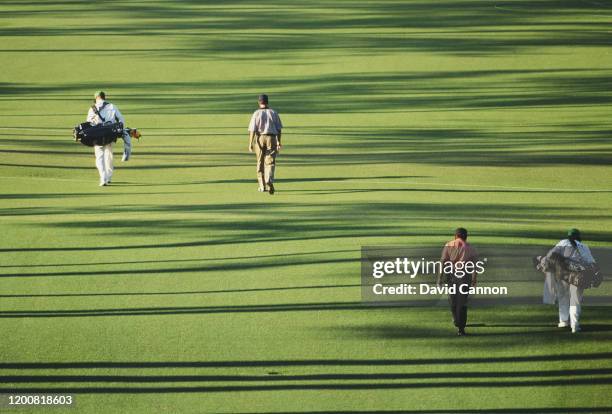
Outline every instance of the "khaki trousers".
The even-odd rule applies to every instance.
[[[275,159],[278,153],[277,148],[278,143],[276,135],[259,135],[256,139],[254,148],[257,162],[257,175],[259,184],[262,188],[274,182],[275,163]]]

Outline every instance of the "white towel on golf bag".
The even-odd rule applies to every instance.
[[[554,305],[557,300],[557,295],[555,282],[554,278],[555,278],[554,274],[550,272],[546,272],[545,274],[543,294],[543,303],[545,304]]]

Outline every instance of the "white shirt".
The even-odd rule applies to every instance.
[[[548,254],[548,256],[554,252],[556,252],[571,260],[585,264],[591,264],[595,263],[595,259],[594,259],[588,246],[576,240],[577,248],[574,248],[569,240],[570,239],[562,239]]]
[[[264,135],[269,134],[274,135],[278,135],[281,131],[283,127],[282,123],[278,114],[276,111],[270,108],[266,108],[264,109],[259,109],[253,113],[251,120],[249,124],[248,131],[258,133]]]
[[[111,103],[107,102],[103,109],[100,109],[103,105],[105,101],[97,100],[95,105],[99,112],[106,122],[115,122],[115,118],[125,126],[125,120],[118,108]],[[89,122],[93,125],[96,125],[102,123],[102,121],[95,113],[91,107],[88,112],[87,118],[87,122]]]

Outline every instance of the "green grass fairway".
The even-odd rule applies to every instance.
[[[76,394],[76,406],[64,412],[99,413],[325,413],[612,413],[612,307],[585,307],[579,336],[556,328],[556,308],[542,305],[471,309],[467,338],[455,338],[447,308],[365,307],[360,304],[360,246],[443,244],[458,225],[469,228],[473,244],[553,245],[570,226],[582,229],[589,246],[612,247],[612,5],[607,0],[442,0],[166,1],[4,0],[0,4],[0,393],[17,390]],[[100,89],[122,110],[129,126],[142,128],[130,162],[120,163],[121,143],[116,144],[114,185],[99,189],[92,149],[72,142],[71,128],[84,120],[94,92]],[[247,152],[247,124],[261,92],[266,92],[285,123],[275,196],[257,193],[254,156]],[[63,412],[55,408],[26,408],[7,412]]]

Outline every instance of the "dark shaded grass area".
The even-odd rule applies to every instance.
[[[247,75],[247,80],[218,82],[204,81],[164,82],[113,82],[113,98],[127,105],[131,114],[148,114],[152,112],[165,114],[250,113],[255,92],[247,92],[256,86],[273,94],[272,104],[288,114],[331,113],[473,110],[498,108],[517,109],[529,107],[580,106],[594,107],[612,103],[610,89],[612,78],[610,69],[594,69],[585,67],[578,69],[495,69],[487,70],[397,73],[387,72],[340,73],[325,75],[269,77],[264,74],[256,78]],[[87,83],[39,84],[0,83],[0,93],[6,98],[22,102],[31,101],[82,101],[84,92],[96,87],[96,82]],[[473,138],[473,132],[446,130],[449,135],[454,132],[463,133],[458,136],[448,135],[440,138]],[[610,131],[609,123],[604,130]]]
[[[439,1],[434,3],[421,1],[383,1],[367,3],[344,0],[333,4],[318,0],[311,0],[295,4],[279,1],[267,1],[263,4],[241,0],[208,2],[182,0],[171,2],[156,1],[143,3],[113,2],[114,9],[129,19],[132,23],[107,27],[98,24],[82,25],[73,24],[67,27],[11,27],[0,29],[0,36],[97,36],[103,33],[119,36],[153,35],[158,36],[180,35],[187,38],[180,46],[172,49],[153,49],[158,53],[166,53],[173,58],[191,58],[212,53],[241,60],[263,52],[286,56],[300,51],[325,49],[372,53],[395,50],[475,54],[488,54],[512,51],[530,47],[609,45],[611,41],[604,19],[612,14],[612,10],[606,2],[570,1],[538,1],[512,0],[499,2],[483,1]],[[67,2],[32,3],[38,5],[30,12],[53,14],[61,18],[70,13],[99,13],[108,10],[99,4],[85,1]],[[27,7],[27,2],[4,2],[4,8]],[[12,12],[9,8],[4,14],[20,17],[19,10]],[[270,22],[270,8],[274,9],[274,24]],[[152,49],[124,50],[128,54]],[[214,36],[230,30],[231,36]],[[422,36],[418,31],[426,30],[429,36]],[[342,32],[328,32],[331,28]],[[118,48],[113,53],[120,53],[122,49]]]
[[[291,384],[257,385],[213,386],[173,387],[81,387],[59,388],[55,387],[43,388],[24,387],[14,388],[0,388],[0,392],[41,393],[53,393],[122,394],[179,393],[238,392],[308,390],[371,390],[394,389],[440,389],[457,388],[457,381],[443,382],[421,382],[415,383],[347,383],[325,384]],[[546,387],[597,385],[603,385],[612,384],[612,378],[592,378],[590,379],[573,379],[526,381],[504,381],[463,383],[461,388],[471,389],[478,388],[529,387],[539,386]]]

